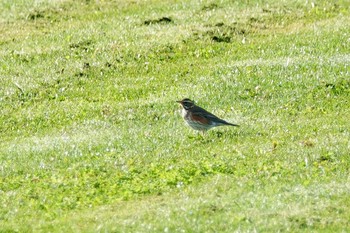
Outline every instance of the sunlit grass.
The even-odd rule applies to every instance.
[[[312,231],[339,232],[349,230],[348,215],[350,129],[348,124],[350,87],[349,74],[349,3],[340,1],[335,4],[321,1],[316,3],[294,1],[281,4],[274,1],[258,2],[232,2],[122,1],[54,1],[42,2],[18,1],[14,4],[3,0],[0,5],[4,9],[0,23],[0,137],[0,207],[1,230],[28,231],[128,231],[157,232]],[[239,128],[222,127],[210,131],[203,136],[187,127],[179,113],[180,108],[175,101],[186,97],[193,99],[201,106],[231,122],[239,124]]]

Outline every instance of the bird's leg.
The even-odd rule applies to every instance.
[[[201,134],[202,138],[204,138],[206,131],[207,130],[201,130]]]
[[[205,131],[203,130],[199,130],[197,134],[198,137],[202,139],[204,139],[204,135]]]

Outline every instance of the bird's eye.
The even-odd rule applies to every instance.
[[[188,102],[184,102],[184,105],[189,108],[190,107],[192,106],[192,103],[187,101]]]

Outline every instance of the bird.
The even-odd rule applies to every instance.
[[[192,128],[195,130],[204,132],[214,127],[227,125],[228,126],[234,126],[238,127],[240,125],[230,123],[220,118],[200,107],[196,105],[193,101],[188,98],[183,99],[179,101],[175,101],[182,105],[182,116],[187,124]]]

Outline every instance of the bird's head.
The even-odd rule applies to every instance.
[[[189,99],[190,98],[186,98],[180,101],[176,101],[181,104],[184,109],[187,110],[191,108],[196,104],[193,103],[195,102]]]

